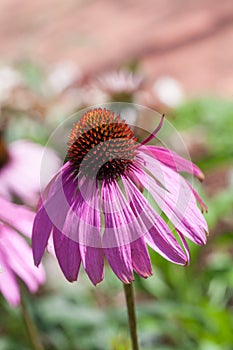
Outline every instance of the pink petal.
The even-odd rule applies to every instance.
[[[71,282],[77,280],[81,261],[81,258],[79,248],[79,244],[70,239],[64,235],[55,227],[54,226],[53,235],[55,252],[61,269],[63,272],[66,278]]]
[[[160,192],[158,188],[154,190],[151,189],[151,193],[156,200],[159,205],[168,218],[173,224],[177,230],[178,230],[188,238],[197,244],[202,245],[206,243],[206,235],[204,231],[202,226],[195,220],[195,212],[198,208],[191,206],[187,209],[186,207],[184,211],[177,207],[177,201],[175,197],[170,194],[166,194],[166,199],[164,199]]]
[[[46,193],[45,198],[43,193],[42,196],[43,205],[51,222],[53,226],[56,226],[58,230],[63,232],[62,228],[66,219],[67,214],[71,207],[74,201],[75,196],[77,189],[77,181],[74,181],[72,171],[70,167],[65,164],[61,170],[59,176],[56,176],[52,185],[49,185],[49,193]]]
[[[111,184],[107,184],[103,185],[102,190],[102,206],[105,222],[105,229],[103,239],[103,247],[108,248],[126,245],[136,240],[144,235],[147,231],[140,221],[139,223],[129,203],[124,196],[122,191],[116,182],[111,182]]]
[[[169,261],[170,261],[176,264],[183,265],[187,265],[189,261],[187,256],[183,253],[179,253],[179,247],[178,243],[167,228],[163,227],[165,225],[161,225],[158,229],[154,227],[150,230],[148,235],[146,235],[145,240],[148,245],[159,254]]]
[[[144,197],[131,180],[123,178],[124,185],[127,193],[131,199],[131,206],[134,213],[138,220],[141,224],[142,231],[147,233],[144,236],[145,242],[149,244],[152,249],[168,260],[181,265],[187,264],[187,258],[185,254],[176,240],[172,233],[170,229],[159,215],[149,204]]]
[[[15,307],[16,306],[20,303],[20,293],[19,286],[17,282],[16,278],[13,272],[7,264],[6,259],[0,249],[0,264],[3,271],[1,271],[0,280],[0,290],[4,296],[11,306]]]
[[[146,245],[143,238],[139,238],[139,239],[131,243],[131,250],[132,262],[133,268],[137,274],[144,278],[146,278],[152,275],[152,270],[150,258]]]
[[[97,248],[86,246],[80,245],[80,250],[82,261],[82,263],[87,274],[94,285],[96,285],[102,281],[104,277],[104,252],[102,248]]]
[[[32,246],[34,262],[37,267],[40,263],[46,247],[52,228],[52,224],[50,219],[46,211],[44,206],[42,206],[37,213],[34,222],[33,226],[32,239]]]
[[[64,235],[70,239],[78,243],[82,243],[79,238],[79,216],[82,214],[78,214],[84,211],[84,202],[80,194],[78,192],[77,197],[77,198],[72,204],[67,212],[67,213],[64,219],[64,223],[62,228],[61,230]],[[57,228],[59,229],[58,225]]]
[[[190,250],[188,245],[182,233],[178,230],[177,229],[177,233],[180,238],[181,241],[185,251],[188,258],[188,265],[190,261]]]
[[[113,271],[122,282],[126,284],[131,283],[134,279],[133,273],[132,271],[131,252],[130,245],[124,245],[124,246],[109,248],[105,248],[104,251],[109,264]]]
[[[175,152],[168,149],[162,147],[152,146],[145,146],[143,150],[150,153],[159,161],[163,163],[177,172],[183,171],[189,173],[190,173],[197,177],[201,180],[204,180],[204,175],[202,172],[196,165],[175,153]]]
[[[61,170],[59,176],[56,175],[54,179],[53,186],[50,187],[49,193],[46,194],[46,199],[43,204],[38,211],[35,218],[33,227],[32,240],[33,253],[35,264],[38,266],[41,261],[45,249],[47,245],[50,234],[53,226],[55,226],[61,232],[66,216],[71,204],[70,204],[74,195],[76,187],[71,176],[71,171],[69,166],[65,165]]]
[[[182,177],[171,169],[161,163],[160,165],[160,169],[163,179],[162,185],[166,186],[168,188],[169,192],[157,184],[157,183],[151,176],[147,175],[147,180],[139,174],[140,179],[145,187],[153,196],[156,202],[162,210],[180,232],[193,241],[198,244],[206,244],[206,236],[204,230],[208,230],[207,225],[205,220],[196,204],[195,198],[190,188]],[[146,163],[146,167],[156,178],[158,171],[153,165],[147,155],[145,155]]]
[[[160,122],[154,131],[145,139],[141,142],[141,145],[143,145],[147,143],[151,140],[156,137],[157,133],[159,132],[162,127],[165,117],[165,114],[163,114],[161,118]]]
[[[56,195],[61,191],[63,191],[63,187],[69,180],[72,174],[72,171],[70,166],[70,162],[66,162],[62,167],[49,182],[46,187],[42,193],[42,201],[44,202],[48,199]]]
[[[62,232],[68,237],[73,240],[85,246],[96,247],[102,247],[101,238],[101,233],[102,227],[100,219],[100,212],[99,203],[98,188],[96,184],[93,185],[92,182],[87,179],[83,180],[85,181],[80,181],[78,186],[76,190],[76,196],[67,212],[64,224],[62,228]]]
[[[188,184],[190,187],[196,199],[199,203],[201,207],[202,213],[204,212],[208,212],[208,208],[202,200],[201,198],[196,191],[192,188],[190,184],[188,182]]]
[[[25,207],[21,205],[17,205],[12,203],[1,197],[0,198],[0,220],[7,224],[8,225],[14,228],[28,237],[31,237],[33,220],[34,220],[35,214],[31,211]]]
[[[94,181],[89,180],[84,182],[80,189],[80,194],[82,194],[83,204],[82,210],[76,210],[77,217],[76,218],[79,224],[78,227],[81,257],[84,268],[90,279],[94,285],[98,284],[103,280],[104,274],[104,252],[102,248],[101,235],[102,225],[101,225],[99,192],[98,189],[98,184]]]
[[[59,171],[49,182],[43,191],[39,199],[37,206],[37,209],[38,211],[43,204],[43,202],[44,202],[48,199],[51,192],[52,192],[53,186],[58,180],[58,179],[60,176],[61,169]]]
[[[130,244],[125,243],[125,238],[127,242],[130,234],[128,233],[127,223],[120,204],[118,200],[119,198],[119,190],[117,186],[115,181],[110,182],[112,183],[103,182],[102,187],[102,207],[105,219],[105,229],[103,239],[103,245],[105,254],[110,265],[112,269],[119,279],[124,283],[129,283],[134,280],[132,264]],[[126,239],[122,233],[122,227],[126,229],[125,233]]]
[[[11,268],[25,283],[28,287],[31,292],[35,292],[38,288],[41,283],[45,282],[45,274],[43,268],[38,269],[33,266],[33,262],[31,249],[23,238],[17,234],[12,230],[5,227],[2,229],[1,236],[5,248],[5,252],[8,264]]]

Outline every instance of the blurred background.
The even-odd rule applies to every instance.
[[[55,128],[70,115],[85,107],[110,101],[133,102],[166,114],[167,118],[179,132],[187,146],[192,160],[199,165],[206,175],[204,184],[194,184],[210,209],[206,217],[211,230],[207,247],[197,247],[191,244],[191,266],[187,268],[172,265],[155,253],[151,254],[154,276],[145,281],[137,277],[135,282],[139,336],[142,350],[159,350],[233,350],[233,271],[232,264],[233,238],[233,141],[233,0],[175,0],[121,1],[45,0],[32,2],[24,0],[0,0],[0,138],[7,148],[13,141],[26,139],[44,146]],[[82,272],[78,283],[69,284],[62,275],[53,256],[48,254],[44,261],[47,272],[47,281],[36,295],[30,295],[22,283],[22,293],[31,317],[38,327],[45,349],[52,350],[130,350],[125,303],[121,284],[107,267],[104,282],[95,289]],[[11,308],[0,295],[0,350],[28,350],[32,348],[22,321],[21,308]]]

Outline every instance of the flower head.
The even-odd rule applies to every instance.
[[[189,261],[189,252],[185,237],[200,245],[205,244],[207,225],[197,205],[196,199],[204,210],[204,204],[189,183],[180,175],[180,171],[186,171],[202,179],[204,175],[195,165],[169,150],[159,147],[146,145],[156,134],[162,126],[164,116],[155,131],[142,142],[138,143],[133,131],[126,122],[109,110],[98,108],[84,113],[79,122],[75,124],[69,139],[66,162],[44,191],[34,223],[32,239],[35,264],[39,266],[51,232],[53,236],[55,252],[61,268],[66,278],[71,282],[77,279],[81,262],[90,279],[96,286],[104,277],[104,256],[114,272],[123,283],[129,283],[134,280],[133,270],[145,279],[152,274],[152,270],[147,245],[174,264],[186,265]]]
[[[31,249],[27,242],[20,233],[21,233],[29,239],[31,235],[32,225],[35,214],[23,206],[10,203],[6,200],[0,197],[0,291],[9,303],[13,306],[17,306],[20,301],[20,293],[19,284],[17,278],[20,277],[25,283],[31,292],[36,292],[40,284],[42,284],[45,280],[45,275],[42,265],[39,270],[34,267],[33,264]]]

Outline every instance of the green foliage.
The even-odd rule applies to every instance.
[[[228,101],[218,98],[201,98],[201,99],[188,102],[178,108],[175,112],[175,125],[178,130],[187,130],[197,135],[198,139],[198,130],[202,129],[206,138],[206,144],[210,152],[208,159],[203,159],[202,163],[205,168],[208,166],[215,166],[217,163],[226,161],[232,159],[233,153],[232,141],[233,129],[233,101]]]

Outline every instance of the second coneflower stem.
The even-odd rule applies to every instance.
[[[137,330],[136,319],[135,306],[134,297],[133,288],[132,284],[124,284],[124,291],[126,300],[128,316],[129,326],[130,333],[132,345],[132,350],[139,350],[139,346],[138,339]]]
[[[44,350],[44,347],[41,340],[36,326],[30,314],[27,309],[23,296],[22,295],[21,302],[21,309],[23,321],[30,340],[31,342],[32,348],[35,350]]]

